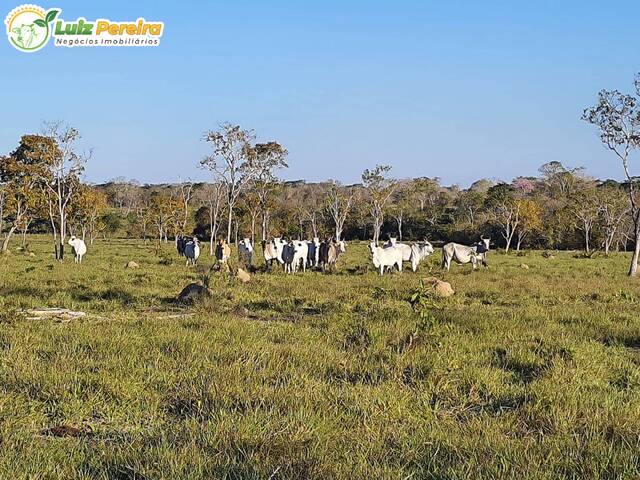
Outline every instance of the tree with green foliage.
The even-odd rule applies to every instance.
[[[232,227],[236,203],[239,197],[253,177],[254,171],[255,150],[251,144],[256,135],[251,131],[242,129],[239,125],[234,125],[230,123],[223,123],[217,131],[211,130],[205,134],[204,140],[212,146],[214,152],[202,160],[201,165],[213,172],[215,181],[224,185],[227,209],[227,242],[232,243]]]
[[[628,184],[628,192],[630,203],[630,212],[634,228],[633,235],[634,249],[628,274],[635,277],[638,271],[638,261],[640,257],[640,200],[638,196],[638,177],[630,173],[630,162],[632,153],[640,147],[640,73],[635,77],[635,95],[625,94],[615,90],[603,90],[599,93],[596,105],[585,109],[581,118],[598,128],[602,144],[620,160]]]
[[[373,170],[365,169],[362,175],[362,181],[367,195],[366,199],[369,205],[370,214],[373,222],[373,241],[377,243],[379,239],[387,205],[397,187],[397,182],[387,176],[392,167],[388,165],[377,165]]]

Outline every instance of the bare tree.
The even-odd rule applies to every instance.
[[[573,196],[573,201],[570,209],[577,220],[577,229],[583,232],[585,250],[588,254],[590,251],[590,242],[593,229],[597,222],[599,214],[599,207],[596,194],[597,193],[594,185],[585,185],[583,189],[578,190]]]
[[[111,180],[108,186],[110,192],[114,203],[117,208],[123,211],[125,215],[128,215],[135,210],[139,199],[139,182],[134,179],[127,179],[121,176]]]
[[[640,74],[635,77],[635,84],[636,96],[624,94],[616,90],[611,91],[603,90],[599,93],[597,104],[584,110],[582,119],[596,126],[599,131],[601,141],[605,147],[615,154],[622,163],[623,170],[628,183],[629,198],[631,206],[630,211],[634,227],[633,238],[635,246],[628,275],[636,277],[638,269],[638,260],[640,256],[640,207],[637,194],[637,177],[631,175],[629,162],[632,152],[640,146],[640,109],[638,105],[640,94]]]
[[[336,241],[340,241],[346,219],[353,204],[354,198],[353,192],[347,191],[336,182],[332,181],[326,196],[326,209],[334,224],[335,237]]]
[[[371,216],[373,220],[373,241],[377,243],[379,241],[380,233],[384,220],[384,216],[387,204],[396,189],[397,183],[396,181],[387,177],[388,172],[390,172],[391,167],[387,165],[378,165],[372,170],[366,169],[362,175],[362,180],[367,193]]]
[[[216,181],[224,185],[228,209],[227,222],[227,242],[231,243],[232,235],[232,226],[236,201],[253,176],[255,151],[251,144],[255,136],[252,131],[244,130],[239,126],[226,123],[221,125],[218,131],[208,131],[203,138],[212,145],[213,154],[204,158],[200,163],[206,168],[213,172]]]
[[[182,219],[181,230],[183,234],[186,233],[186,230],[189,217],[189,204],[192,198],[193,194],[192,194],[194,185],[191,181],[188,181],[179,183],[181,205],[183,210],[182,215]]]
[[[210,255],[214,255],[214,245],[216,236],[219,229],[220,218],[220,214],[225,196],[225,186],[221,183],[215,183],[211,184],[206,184],[197,190],[197,194],[200,204],[207,208],[209,221],[210,240],[209,245],[209,251]]]
[[[606,186],[599,187],[598,202],[598,208],[600,221],[604,236],[603,243],[605,254],[609,254],[612,246],[616,240],[620,235],[621,226],[625,217],[629,214],[629,202],[625,195],[624,191],[618,187]]]
[[[54,235],[54,241],[59,233],[59,242],[56,246],[56,259],[62,261],[64,257],[64,246],[66,238],[67,214],[69,203],[80,181],[80,177],[91,154],[78,152],[76,148],[77,141],[81,138],[80,133],[74,128],[67,125],[60,121],[45,123],[43,135],[50,139],[58,147],[51,150],[44,167],[43,173],[40,179],[48,201],[50,219]]]
[[[285,160],[289,152],[277,142],[273,141],[265,143],[259,143],[254,146],[255,157],[253,163],[253,180],[251,184],[257,198],[262,218],[261,219],[262,241],[266,240],[268,235],[268,221],[270,210],[270,197],[277,189],[279,181],[275,174],[275,170],[289,167]]]

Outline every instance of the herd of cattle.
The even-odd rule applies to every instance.
[[[262,247],[266,269],[270,269],[274,262],[280,263],[286,273],[296,273],[300,268],[304,272],[308,268],[317,268],[324,271],[334,269],[339,258],[346,250],[346,242],[332,239],[321,241],[318,237],[310,241],[302,240],[284,240],[278,236],[269,241],[262,241]],[[369,248],[374,266],[382,276],[387,271],[395,269],[402,272],[403,262],[410,262],[412,270],[416,271],[420,262],[434,252],[433,246],[427,241],[410,244],[402,243],[393,238],[380,247],[374,242],[370,243]],[[442,255],[442,267],[449,271],[452,260],[460,264],[471,263],[475,270],[479,262],[486,266],[486,255],[489,250],[490,239],[482,237],[480,241],[470,246],[450,242],[443,246]],[[185,257],[187,266],[195,266],[201,252],[197,237],[177,236],[176,247],[179,255]],[[238,245],[238,255],[240,263],[247,268],[251,269],[253,265],[254,247],[250,239],[244,238]],[[215,253],[217,260],[224,263],[231,257],[231,248],[223,238],[217,241]]]

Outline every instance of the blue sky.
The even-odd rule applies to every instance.
[[[620,164],[600,146],[595,130],[579,119],[583,108],[593,103],[600,88],[632,89],[633,75],[640,70],[637,33],[640,2],[553,1],[523,2],[348,1],[299,2],[271,1],[76,1],[58,0],[52,3],[35,2],[46,8],[61,7],[64,20],[106,18],[121,22],[142,17],[166,22],[161,45],[155,48],[64,48],[51,45],[29,56],[15,50],[5,41],[0,42],[2,107],[0,153],[12,151],[22,133],[39,131],[43,120],[63,119],[82,131],[84,146],[95,150],[87,169],[87,181],[101,182],[121,175],[147,182],[208,179],[210,174],[198,168],[198,162],[208,151],[201,134],[227,120],[255,130],[259,140],[276,140],[288,147],[290,168],[282,176],[289,179],[358,181],[362,170],[378,163],[391,164],[396,177],[440,176],[445,184],[458,183],[464,186],[481,177],[509,179],[517,175],[534,175],[541,164],[555,159],[571,166],[585,166],[594,177],[621,178]],[[18,4],[3,2],[2,17]]]

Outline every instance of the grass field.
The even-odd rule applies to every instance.
[[[244,285],[220,275],[211,277],[212,298],[188,307],[171,302],[184,286],[200,276],[178,259],[170,243],[161,257],[138,241],[114,241],[91,246],[83,264],[75,266],[70,257],[62,264],[53,261],[48,237],[29,239],[34,256],[16,251],[0,259],[0,478],[200,479],[205,478],[263,479],[540,478],[634,478],[640,473],[640,282],[626,278],[628,255],[585,259],[564,251],[546,259],[539,251],[517,256],[489,253],[490,268],[469,274],[470,267],[456,267],[442,277],[453,284],[455,296],[439,300],[424,296],[422,307],[415,310],[409,300],[430,268],[440,276],[438,251],[416,274],[407,271],[379,278],[370,264],[365,244],[349,244],[336,274],[256,274]],[[22,308],[58,306],[87,312],[87,317],[66,323],[24,319]],[[53,427],[70,427],[67,435],[51,435]],[[123,268],[130,259],[140,263],[138,271]],[[211,263],[205,254],[200,263]]]

